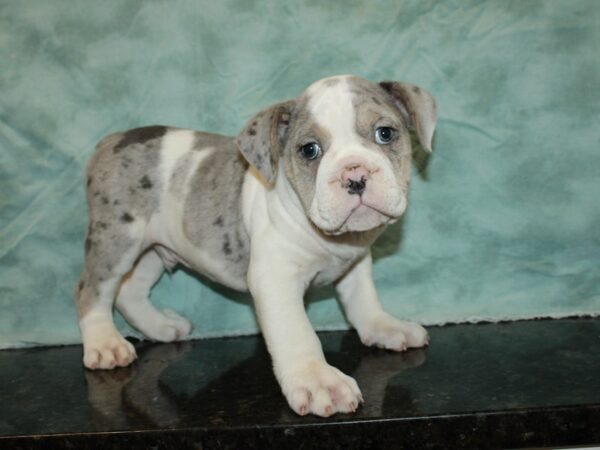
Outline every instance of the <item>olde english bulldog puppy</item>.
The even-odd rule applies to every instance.
[[[372,278],[370,246],[387,225],[396,221],[406,211],[411,159],[409,129],[414,129],[422,147],[429,152],[436,121],[436,104],[431,95],[415,85],[399,82],[373,83],[354,76],[338,76],[317,81],[295,99],[273,105],[253,117],[237,138],[161,126],[135,129],[106,137],[99,143],[87,169],[87,196],[89,207],[89,224],[85,246],[85,266],[76,290],[76,302],[84,350],[83,364],[90,369],[109,369],[130,364],[137,356],[134,347],[116,330],[112,315],[113,304],[135,328],[152,340],[167,342],[185,338],[191,331],[191,322],[172,311],[156,309],[148,299],[150,290],[164,271],[181,264],[231,288],[251,292],[260,326],[273,361],[274,372],[291,408],[297,413],[324,416],[355,411],[363,398],[354,380],[326,362],[318,338],[305,313],[303,297],[307,288],[334,282],[348,320],[355,327],[363,343],[397,351],[428,345],[428,334],[421,325],[395,319],[382,309]]]

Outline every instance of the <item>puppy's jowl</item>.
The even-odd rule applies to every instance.
[[[99,143],[87,169],[87,195],[89,206],[89,225],[85,246],[85,267],[77,287],[76,301],[84,348],[84,365],[91,369],[109,369],[130,364],[136,357],[135,350],[116,330],[112,316],[113,304],[135,328],[151,339],[166,342],[184,338],[191,331],[191,323],[171,310],[159,311],[148,300],[150,290],[164,270],[180,263],[233,289],[250,292],[255,303],[258,320],[272,358],[276,376],[291,408],[299,414],[311,413],[322,416],[355,411],[363,397],[355,381],[326,362],[319,341],[305,313],[303,297],[309,286],[334,283],[347,317],[364,343],[397,351],[428,345],[428,333],[420,325],[395,319],[382,309],[372,278],[371,245],[387,224],[391,224],[405,212],[410,173],[411,151],[408,129],[414,127],[422,147],[429,151],[436,122],[436,104],[431,95],[419,87],[401,82],[374,83],[352,76],[340,76],[317,81],[295,99],[274,105],[255,115],[238,137],[227,137],[190,130],[158,126],[136,129],[108,136]]]

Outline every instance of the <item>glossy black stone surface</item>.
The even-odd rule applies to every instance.
[[[357,379],[366,401],[355,415],[336,415],[329,419],[296,416],[287,405],[276,384],[262,338],[254,337],[204,340],[175,344],[136,343],[139,358],[131,368],[92,372],[82,369],[80,346],[6,351],[0,352],[0,448],[64,447],[69,448],[376,448],[508,448],[589,444],[600,444],[600,319],[580,319],[451,326],[430,329],[431,348],[396,354],[362,346],[354,332],[332,332],[319,334],[329,362]]]

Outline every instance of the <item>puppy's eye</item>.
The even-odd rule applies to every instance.
[[[375,140],[377,144],[383,144],[381,145],[389,144],[393,139],[395,135],[395,130],[390,127],[378,127],[375,132]]]
[[[304,145],[300,147],[298,151],[302,157],[308,160],[313,160],[319,157],[321,153],[321,148],[319,144],[315,142],[311,142]]]

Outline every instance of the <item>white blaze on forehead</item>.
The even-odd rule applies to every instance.
[[[356,134],[355,127],[355,108],[352,101],[353,94],[351,93],[349,84],[346,76],[339,76],[321,80],[313,84],[306,90],[310,98],[308,105],[310,111],[316,122],[330,133],[333,141],[349,139]]]

